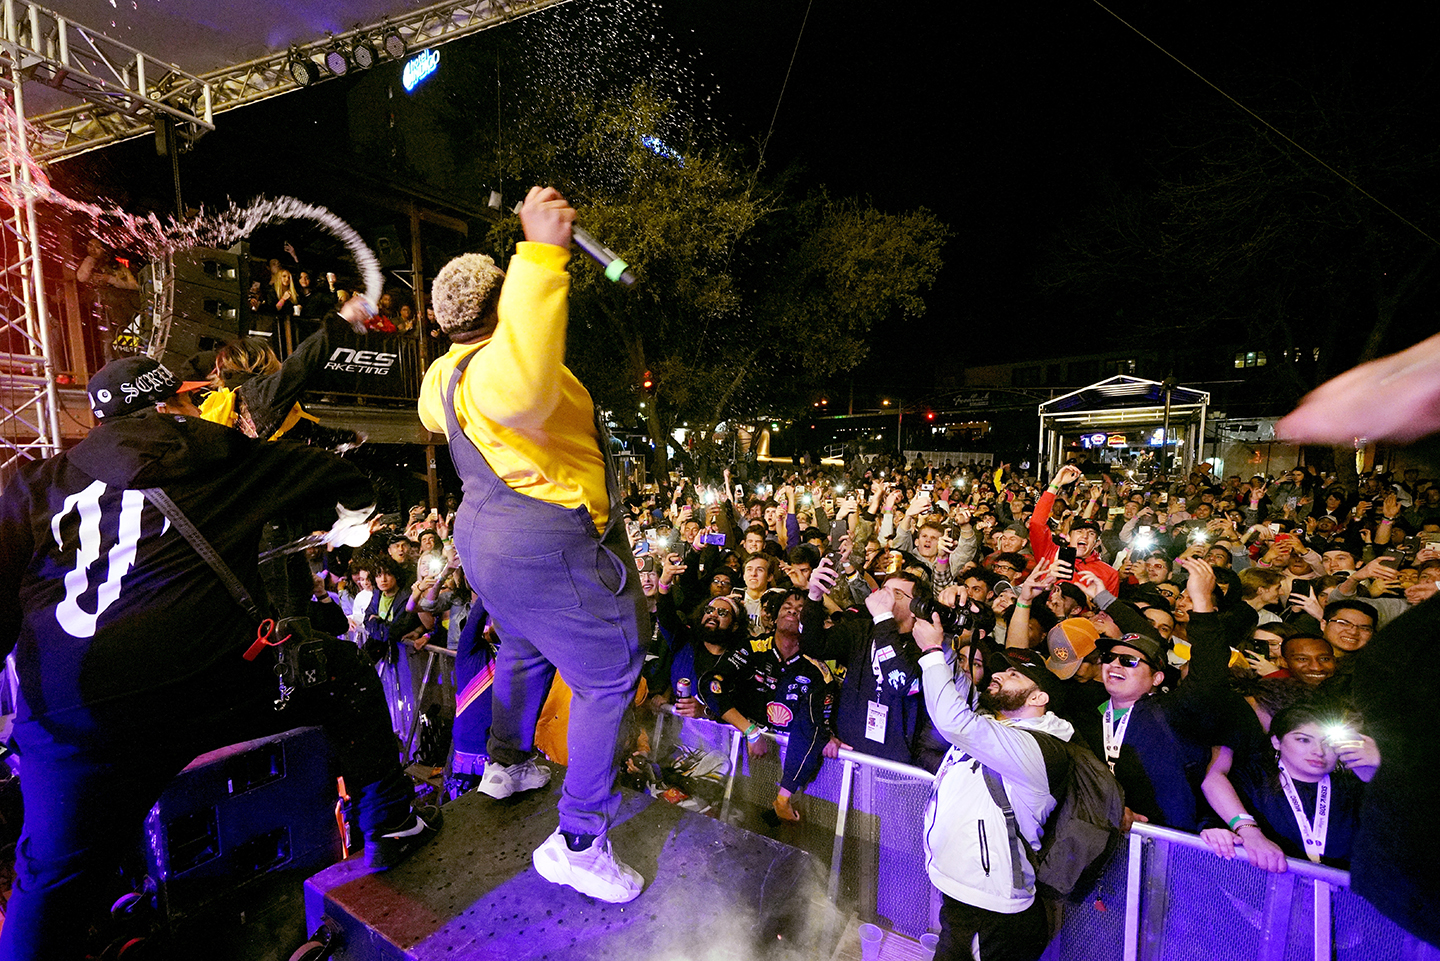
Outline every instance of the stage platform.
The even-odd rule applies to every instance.
[[[333,957],[347,961],[435,961],[439,959],[593,961],[746,961],[832,958],[848,921],[826,899],[824,867],[812,855],[768,838],[627,790],[611,839],[618,854],[647,879],[645,891],[629,905],[611,905],[546,882],[532,868],[530,853],[558,826],[559,770],[548,788],[498,802],[474,792],[445,806],[445,824],[438,837],[397,870],[369,874],[357,860],[340,863],[310,878],[305,885],[306,923],[313,932],[325,917],[340,929],[342,940]]]

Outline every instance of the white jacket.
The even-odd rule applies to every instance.
[[[937,732],[952,745],[939,768],[924,820],[924,844],[928,876],[934,885],[947,896],[976,907],[1004,914],[1020,913],[1032,904],[1035,894],[1034,870],[1027,857],[1021,865],[1025,885],[1019,890],[1013,883],[1012,851],[1003,814],[985,785],[982,764],[1001,776],[1023,839],[1038,851],[1043,824],[1058,802],[1050,794],[1044,758],[1035,738],[1021,729],[1039,730],[1069,742],[1074,730],[1070,723],[1049,712],[1039,717],[1008,721],[969,708],[970,680],[962,671],[958,680],[942,652],[933,650],[920,658],[926,706]]]

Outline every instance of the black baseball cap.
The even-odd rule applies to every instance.
[[[1008,665],[1021,673],[1037,685],[1049,698],[1047,710],[1057,713],[1063,709],[1065,690],[1064,682],[1047,667],[1044,660],[1036,650],[1007,650],[1005,660]]]
[[[1133,633],[1126,633],[1119,638],[1101,637],[1096,645],[1099,650],[1108,652],[1117,646],[1125,646],[1139,652],[1154,670],[1164,670],[1167,666],[1162,643],[1156,638],[1145,634]]]
[[[151,407],[178,394],[210,387],[207,381],[183,381],[167,368],[151,358],[144,355],[117,359],[107,364],[88,381],[87,390],[93,416],[97,419],[111,419]]]

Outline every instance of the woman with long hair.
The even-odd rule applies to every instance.
[[[1339,867],[1348,867],[1365,782],[1371,780],[1381,761],[1374,739],[1361,733],[1353,719],[1346,720],[1328,703],[1310,701],[1291,705],[1275,715],[1270,728],[1274,757],[1251,756],[1232,766],[1231,751],[1220,748],[1201,786],[1205,797],[1225,827],[1207,827],[1200,835],[1217,855],[1224,858],[1234,857],[1236,844],[1243,846],[1251,862],[1266,871],[1285,872],[1287,858],[1302,858]]]

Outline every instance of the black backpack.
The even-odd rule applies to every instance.
[[[1086,893],[1099,878],[1120,841],[1124,803],[1123,792],[1110,769],[1087,748],[1040,731],[1019,728],[1034,736],[1044,755],[1050,792],[1058,804],[1045,822],[1039,854],[1020,836],[1016,819],[1001,776],[985,766],[984,776],[989,792],[1005,816],[1010,841],[1017,888],[1022,887],[1017,848],[1032,862],[1040,895],[1053,900],[1063,899],[1075,892]]]

